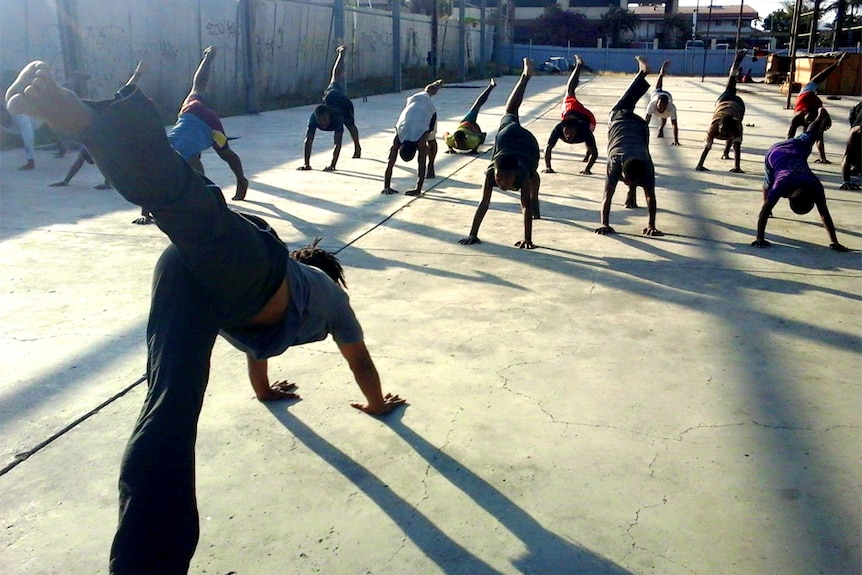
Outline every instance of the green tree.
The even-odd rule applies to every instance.
[[[600,34],[597,26],[588,20],[583,15],[562,10],[556,3],[545,8],[544,14],[526,26],[518,27],[515,31],[515,41],[522,43],[531,41],[536,44],[563,46],[569,45],[576,46],[595,46]]]
[[[660,40],[660,47],[667,49],[680,49],[685,47],[685,42],[692,36],[692,26],[691,19],[681,14],[677,14],[673,16],[666,16],[664,20],[663,34]]]
[[[777,45],[780,47],[787,44],[790,37],[792,22],[792,17],[785,9],[780,9],[772,12],[763,20],[764,30],[768,32],[778,40]]]
[[[633,33],[637,30],[639,19],[635,13],[617,6],[612,5],[608,11],[601,18],[599,27],[603,34],[609,38],[609,47],[620,47],[625,44],[622,39],[626,34]]]
[[[862,35],[859,30],[852,30],[852,28],[862,26],[862,0],[834,0],[830,2],[824,2],[821,8],[823,14],[828,16],[833,21],[826,26],[833,31],[830,36],[834,36],[836,25],[840,23],[841,33],[839,38],[830,38],[830,43],[835,49],[844,46],[851,46],[859,42]]]

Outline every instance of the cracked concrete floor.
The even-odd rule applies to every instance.
[[[378,195],[391,129],[406,93],[355,101],[365,158],[352,161],[348,142],[336,173],[297,172],[308,107],[224,120],[253,184],[243,209],[265,216],[291,246],[323,234],[326,247],[341,250],[352,298],[386,389],[406,396],[410,407],[379,421],[348,406],[360,394],[331,340],[291,350],[271,363],[274,376],[298,382],[304,400],[291,404],[259,405],[246,382],[244,358],[219,341],[197,441],[198,492],[202,531],[192,573],[254,575],[303,573],[432,574],[858,574],[860,559],[860,253],[833,254],[815,216],[795,217],[781,204],[766,233],[775,245],[765,252],[752,247],[764,150],[783,134],[790,116],[774,86],[746,85],[747,128],[741,174],[730,174],[715,150],[707,161],[712,173],[693,172],[706,123],[722,81],[671,77],[666,82],[680,110],[682,148],[654,139],[661,238],[642,238],[645,210],[623,210],[620,190],[610,216],[618,237],[596,237],[606,138],[605,116],[628,80],[616,76],[587,79],[578,92],[597,116],[600,157],[593,176],[580,176],[582,148],[558,145],[553,156],[557,174],[542,176],[543,219],[534,226],[535,252],[512,248],[521,233],[516,196],[496,191],[480,234],[483,245],[458,245],[469,229],[487,157],[439,156],[438,177],[420,199]],[[156,229],[128,225],[137,211],[113,194],[92,190],[100,176],[87,166],[67,189],[47,188],[71,163],[39,151],[35,173],[16,172],[20,151],[2,152],[0,323],[2,336],[0,517],[0,573],[104,573],[116,514],[116,474],[122,449],[143,397],[144,331],[151,268],[166,242]],[[838,165],[814,166],[823,179],[841,241],[862,249],[860,194],[837,191]],[[564,78],[545,76],[532,79],[521,115],[542,144],[554,125]],[[453,128],[482,86],[444,91],[436,99],[442,131]],[[506,77],[479,116],[491,139],[514,77]],[[827,136],[827,151],[836,161],[846,127],[839,120]],[[213,180],[231,182],[226,166],[210,153],[203,160]],[[312,165],[320,169],[328,160],[327,137],[317,137]],[[416,172],[399,163],[394,187],[408,190]],[[834,118],[844,119],[854,101],[828,101]]]

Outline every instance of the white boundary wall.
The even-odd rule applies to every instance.
[[[331,3],[273,0],[151,0],[147,2],[118,2],[114,0],[0,0],[0,71],[11,74],[33,58],[49,61],[61,80],[68,76],[66,68],[86,72],[90,77],[80,90],[86,97],[107,98],[126,81],[139,60],[146,60],[151,70],[140,82],[168,120],[187,92],[203,48],[213,44],[218,50],[208,91],[213,105],[217,110],[238,112],[253,109],[255,103],[290,94],[322,92],[327,85],[337,43]],[[378,10],[345,7],[343,28],[349,56],[346,70],[348,83],[367,77],[392,77],[392,13]],[[401,65],[424,66],[431,43],[430,17],[401,12]],[[441,64],[458,68],[458,22],[441,20],[438,33]],[[468,26],[466,33],[466,56],[470,65],[479,62],[479,29]],[[486,27],[485,61],[490,59],[494,27]]]

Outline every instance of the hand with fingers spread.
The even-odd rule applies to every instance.
[[[388,414],[400,405],[406,405],[406,400],[390,393],[387,393],[383,398],[382,404],[378,405],[365,404],[357,402],[352,402],[350,405],[355,408],[368,414],[378,416]]]
[[[291,383],[283,380],[271,384],[267,389],[260,392],[256,392],[257,399],[262,402],[277,401],[287,399],[300,399],[300,396],[293,391],[297,388],[296,383]]]

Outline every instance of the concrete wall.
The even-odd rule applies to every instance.
[[[57,10],[55,4],[51,2],[0,0],[0,71],[5,75],[13,74],[31,60],[42,59],[61,71],[63,70],[63,56],[61,46]]]
[[[147,2],[117,2],[113,0],[0,0],[0,71],[17,71],[29,60],[42,59],[50,63],[62,81],[74,70],[90,74],[87,82],[78,88],[82,95],[95,98],[109,97],[130,75],[139,59],[148,62],[151,71],[140,82],[167,120],[171,119],[189,88],[203,48],[213,44],[218,50],[208,91],[212,105],[224,114],[255,110],[258,102],[282,96],[322,92],[327,84],[337,42],[332,3],[273,0],[151,0]],[[344,13],[344,41],[350,48],[347,71],[347,82],[370,77],[392,76],[392,14],[387,11],[345,7]],[[431,46],[430,18],[404,12],[401,18],[401,61],[403,66],[424,66]],[[440,63],[458,69],[458,22],[440,20],[439,33]],[[476,64],[482,53],[478,28],[467,27],[467,62]],[[487,26],[486,60],[491,54],[493,26]]]

